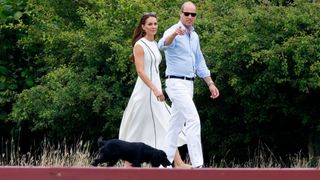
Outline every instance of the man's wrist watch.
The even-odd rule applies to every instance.
[[[211,79],[208,83],[207,81],[207,86],[210,87],[210,85],[215,85],[215,84]]]

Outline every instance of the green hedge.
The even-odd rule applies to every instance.
[[[204,55],[221,94],[218,100],[212,101],[209,97],[209,92],[202,80],[196,80],[195,99],[202,122],[203,143],[206,161],[224,159],[231,162],[237,161],[244,162],[255,156],[256,151],[263,143],[275,157],[287,159],[288,155],[302,152],[306,156],[310,153],[315,156],[320,154],[318,137],[320,128],[318,107],[320,83],[319,75],[320,71],[319,15],[320,6],[319,2],[305,1],[254,1],[213,0],[209,1],[194,1],[198,8],[196,29],[199,34]],[[31,88],[25,87],[23,91],[18,92],[17,99],[9,102],[13,107],[10,116],[4,118],[18,124],[13,128],[31,134],[42,134],[53,140],[60,141],[66,138],[71,141],[80,137],[87,140],[93,140],[102,133],[106,137],[116,137],[123,112],[132,90],[137,76],[133,64],[127,59],[131,51],[130,42],[133,30],[143,12],[155,11],[158,15],[159,27],[158,39],[167,27],[179,20],[179,12],[182,1],[168,0],[161,1],[105,0],[63,1],[47,0],[28,0],[24,13],[25,19],[14,26],[24,26],[26,35],[18,38],[18,45],[11,48],[19,48],[29,60],[25,68],[33,68],[32,74],[34,78]],[[162,74],[165,67],[162,63]],[[19,136],[13,132],[12,136]]]

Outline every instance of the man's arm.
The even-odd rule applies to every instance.
[[[213,99],[217,98],[219,95],[219,91],[215,84],[210,76],[206,77],[203,78],[209,88],[210,92],[211,92],[211,96],[209,96]]]
[[[206,83],[209,88],[210,86],[211,85],[215,85],[215,84],[210,76],[206,77],[203,78]]]
[[[159,49],[163,50],[167,48],[168,46],[173,45],[174,39],[175,39],[177,35],[183,35],[184,33],[181,27],[180,27],[176,29],[172,29],[175,27],[172,27],[166,31],[163,36],[159,41],[158,43],[159,45]]]
[[[177,35],[184,35],[184,31],[182,30],[181,25],[179,28],[175,30],[172,34],[167,37],[164,42],[164,46],[169,46],[173,41]]]

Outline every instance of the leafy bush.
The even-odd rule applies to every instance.
[[[320,80],[319,75],[319,19],[318,12],[320,7],[319,3],[311,3],[303,1],[297,1],[293,4],[288,6],[277,6],[262,4],[249,8],[240,4],[233,4],[226,7],[220,12],[221,4],[204,10],[213,12],[211,26],[205,29],[213,29],[213,32],[202,32],[203,45],[208,59],[215,65],[212,69],[216,76],[216,82],[222,95],[217,102],[208,102],[207,97],[202,97],[205,91],[199,88],[198,107],[205,113],[204,128],[205,140],[207,147],[214,147],[215,151],[211,151],[212,155],[219,154],[223,157],[227,156],[232,159],[236,157],[245,158],[244,154],[254,147],[261,141],[267,144],[276,155],[286,158],[288,154],[300,151],[306,154],[308,153],[307,144],[319,144],[311,138],[319,133],[319,116],[316,105],[319,99]],[[210,104],[215,104],[214,108],[210,108]],[[314,152],[312,147],[308,152]]]
[[[277,0],[273,1],[264,0],[250,1],[217,0],[203,1],[195,1],[198,8],[196,30],[200,36],[202,49],[213,77],[222,95],[215,101],[210,100],[208,89],[201,80],[196,80],[195,99],[202,122],[203,140],[206,161],[210,161],[213,157],[232,162],[242,162],[254,156],[254,151],[261,142],[265,143],[275,155],[288,160],[288,155],[300,152],[304,155],[318,156],[320,152],[319,143],[320,131],[318,106],[320,81],[319,44],[319,2],[298,0],[294,1]],[[80,136],[90,141],[101,134],[107,137],[116,137],[123,112],[136,79],[136,74],[133,66],[128,57],[132,50],[130,46],[131,35],[143,12],[156,11],[159,18],[159,38],[165,29],[179,20],[180,1],[165,0],[161,1],[105,0],[64,1],[42,0],[29,0],[23,13],[26,21],[19,21],[10,27],[23,27],[26,33],[17,38],[18,46],[14,43],[8,49],[21,48],[27,64],[21,70],[25,76],[27,87],[22,85],[16,100],[13,95],[1,96],[1,108],[6,100],[14,107],[4,112],[11,112],[9,119],[6,115],[2,118],[18,124],[11,131],[14,135],[28,134],[23,139],[29,139],[46,134],[50,140],[59,141],[66,139],[72,141]],[[5,76],[9,66],[0,65],[0,74]],[[8,33],[17,33],[12,29]],[[5,62],[10,62],[7,55]],[[2,94],[7,93],[0,88]],[[0,83],[4,84],[3,77]],[[15,81],[20,78],[11,78]]]

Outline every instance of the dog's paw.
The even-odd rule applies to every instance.
[[[170,165],[166,166],[165,167],[161,165],[160,164],[159,168],[174,168]]]
[[[98,167],[98,163],[94,162],[92,162],[91,165],[92,166],[96,167],[97,165]]]

